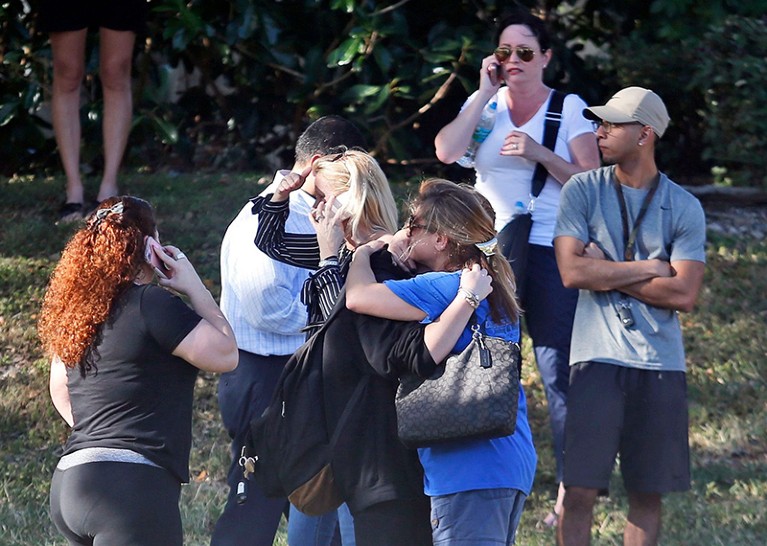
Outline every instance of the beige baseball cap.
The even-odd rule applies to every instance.
[[[588,107],[582,111],[585,118],[595,121],[606,121],[614,123],[625,123],[638,122],[651,127],[659,138],[663,135],[670,120],[666,107],[660,97],[651,90],[640,87],[634,86],[623,89],[612,96],[610,100],[603,106]]]

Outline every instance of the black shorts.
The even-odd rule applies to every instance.
[[[132,31],[140,35],[144,32],[148,9],[148,4],[146,0],[115,0],[111,1],[97,0],[40,0],[39,5],[40,10],[39,17],[40,29],[47,33],[82,30],[87,28],[92,29],[105,28],[118,31]]]
[[[616,456],[620,453],[620,466],[625,486],[628,491],[642,493],[662,493],[688,490],[690,486],[690,468],[688,438],[687,390],[685,373],[644,370],[596,362],[576,364],[571,369],[565,436],[564,486],[576,486],[607,492]]]

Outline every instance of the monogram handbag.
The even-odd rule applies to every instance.
[[[479,325],[475,323],[472,327],[472,341],[461,353],[449,356],[444,366],[440,366],[432,377],[424,379],[412,374],[406,374],[401,377],[395,400],[399,438],[408,447],[426,447],[453,440],[503,437],[515,432],[519,388],[520,366],[520,344],[483,334]]]

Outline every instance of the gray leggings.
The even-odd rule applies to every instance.
[[[116,462],[92,462],[75,466],[65,470],[56,469],[52,478],[50,498],[51,518],[58,529],[67,539],[70,545],[119,546],[183,546],[183,535],[179,508],[180,484],[167,470],[143,464]]]

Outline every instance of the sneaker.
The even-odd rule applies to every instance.
[[[61,225],[74,223],[83,220],[83,203],[64,203],[58,212],[58,220],[56,221],[56,225]]]

